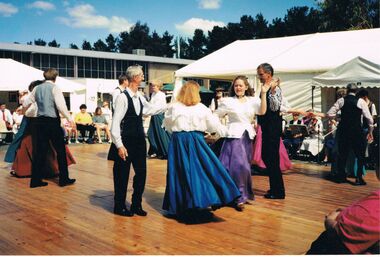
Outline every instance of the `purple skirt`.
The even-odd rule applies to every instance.
[[[228,171],[233,180],[240,191],[241,195],[237,202],[240,203],[245,203],[249,199],[254,199],[254,196],[252,188],[251,170],[252,144],[252,140],[250,139],[247,131],[246,130],[241,138],[226,138],[223,144],[219,158],[221,162]]]

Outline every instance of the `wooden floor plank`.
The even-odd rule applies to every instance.
[[[348,205],[379,187],[374,172],[370,171],[366,176],[367,186],[355,187],[349,184],[335,184],[323,178],[329,173],[329,167],[303,162],[296,162],[291,170],[283,174],[288,195],[285,200],[267,200],[262,197],[268,188],[268,178],[264,176],[252,176],[256,199],[241,213],[227,207],[214,211],[214,219],[209,222],[201,224],[185,224],[165,216],[161,208],[166,182],[166,161],[155,159],[148,159],[148,174],[143,204],[148,213],[147,217],[122,217],[113,215],[113,193],[112,162],[106,160],[109,145],[103,144],[88,145],[82,144],[69,146],[78,163],[70,167],[70,176],[77,179],[77,184],[60,189],[56,180],[49,180],[49,187],[29,189],[29,178],[16,178],[9,175],[9,165],[0,161],[0,253],[16,255],[33,254],[43,255],[48,254],[90,255],[101,254],[105,255],[144,254],[255,254],[302,254],[307,251],[311,243],[323,230],[324,215],[334,209]],[[0,145],[0,160],[4,158],[6,147]],[[128,204],[131,196],[131,175],[128,191]]]

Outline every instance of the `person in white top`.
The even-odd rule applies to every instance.
[[[141,216],[146,216],[147,212],[142,209],[142,195],[144,191],[146,178],[146,145],[145,136],[142,119],[143,115],[153,115],[162,112],[167,108],[166,104],[155,106],[146,101],[146,99],[138,93],[138,88],[140,84],[144,79],[144,74],[141,66],[134,65],[129,67],[126,72],[129,84],[126,90],[116,98],[115,107],[111,129],[111,135],[115,150],[110,150],[109,159],[114,160],[113,172],[114,180],[115,198],[114,213],[123,216],[132,216],[135,214]],[[128,210],[125,204],[129,174],[132,163],[135,174],[133,181],[133,191],[131,208]]]
[[[319,158],[318,154],[322,151],[323,145],[323,124],[320,118],[314,117],[310,120],[310,121],[307,127],[308,132],[309,136],[305,138],[302,142],[300,149],[303,150],[310,152],[312,156],[317,156],[317,160]]]
[[[165,194],[163,204],[163,208],[168,214],[175,215],[186,222],[197,222],[198,214],[202,214],[206,208],[211,207],[215,209],[233,202],[241,194],[225,168],[206,143],[203,132],[208,131],[224,135],[228,132],[216,116],[212,115],[211,110],[201,103],[199,92],[200,87],[198,83],[194,81],[187,81],[182,87],[176,98],[177,102],[172,103],[165,114],[163,125],[165,129],[172,133],[169,149],[167,169],[168,173]]]
[[[246,202],[250,199],[253,200],[254,198],[252,187],[251,174],[252,141],[256,133],[253,127],[253,121],[256,114],[264,114],[267,108],[265,94],[261,94],[261,99],[255,96],[245,76],[237,76],[233,81],[229,91],[230,97],[224,98],[215,112],[219,117],[223,117],[227,114],[228,120],[227,126],[228,130],[225,140],[223,144],[219,158],[230,174],[240,191],[241,197],[235,203],[235,207],[238,211],[242,211]],[[260,91],[267,93],[269,87],[264,85]]]
[[[6,123],[6,126],[8,130],[10,130],[12,129],[13,121],[12,115],[10,111],[6,108],[6,104],[4,103],[0,103],[0,111],[1,117],[0,117],[2,121]]]
[[[24,115],[23,116],[23,111],[22,106],[19,106],[14,112],[12,116],[13,120],[13,126],[12,130],[15,135],[17,133],[19,129]]]
[[[148,138],[150,147],[148,153],[150,157],[157,157],[161,159],[167,159],[168,151],[168,147],[170,140],[170,134],[162,128],[162,124],[164,117],[164,113],[160,113],[155,115],[151,116],[149,126],[147,133]],[[151,94],[149,102],[153,105],[166,105],[166,96],[164,92],[160,91],[163,85],[163,84],[159,79],[149,81],[149,90]]]
[[[338,149],[337,157],[338,161],[338,172],[333,179],[337,183],[344,183],[348,182],[347,179],[345,169],[348,156],[350,150],[354,151],[355,156],[358,160],[357,170],[354,185],[358,186],[367,185],[363,178],[363,170],[366,144],[366,140],[370,143],[373,139],[373,119],[369,111],[367,103],[362,99],[356,97],[357,85],[353,83],[347,84],[347,96],[341,98],[337,100],[327,113],[326,115],[319,113],[313,114],[324,117],[335,118],[338,112],[341,111],[341,119],[338,125],[337,133],[338,141],[337,139]],[[366,135],[363,133],[361,120],[362,116],[367,120],[368,126],[368,134]]]
[[[128,79],[126,75],[122,74],[123,75],[120,75],[118,79],[119,85],[119,86],[114,89],[111,94],[112,98],[112,106],[113,112],[115,109],[115,105],[117,96],[121,94],[128,86],[129,82],[128,83]]]
[[[214,112],[217,108],[218,110],[218,107],[222,98],[223,98],[223,93],[224,89],[220,87],[219,87],[215,89],[215,97],[212,99],[209,107],[212,112]]]

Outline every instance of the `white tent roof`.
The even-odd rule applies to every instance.
[[[9,59],[4,59],[0,58],[0,91],[16,91],[20,90],[27,89],[30,83],[35,80],[44,80],[43,71],[16,61]],[[60,87],[63,92],[73,92],[77,90],[83,90],[84,86],[78,83],[65,79],[61,77],[57,77],[56,84]]]
[[[264,62],[270,63],[274,68],[276,73],[303,73],[307,72],[311,73],[324,72],[334,68],[358,56],[371,60],[376,63],[380,63],[380,51],[378,51],[380,44],[380,29],[374,29],[350,31],[339,32],[319,33],[305,35],[266,39],[248,40],[238,40],[174,72],[176,77],[189,77],[223,79],[231,79],[237,75],[256,75],[256,69],[258,65]]]
[[[349,61],[334,69],[313,78],[313,81],[318,85],[322,87],[345,87],[348,83],[353,82],[360,82],[362,87],[380,87],[380,65],[372,62],[361,57],[357,57]]]

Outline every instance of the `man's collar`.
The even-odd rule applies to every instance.
[[[132,99],[134,97],[138,98],[138,91],[134,92],[128,87],[127,86],[126,90]]]

